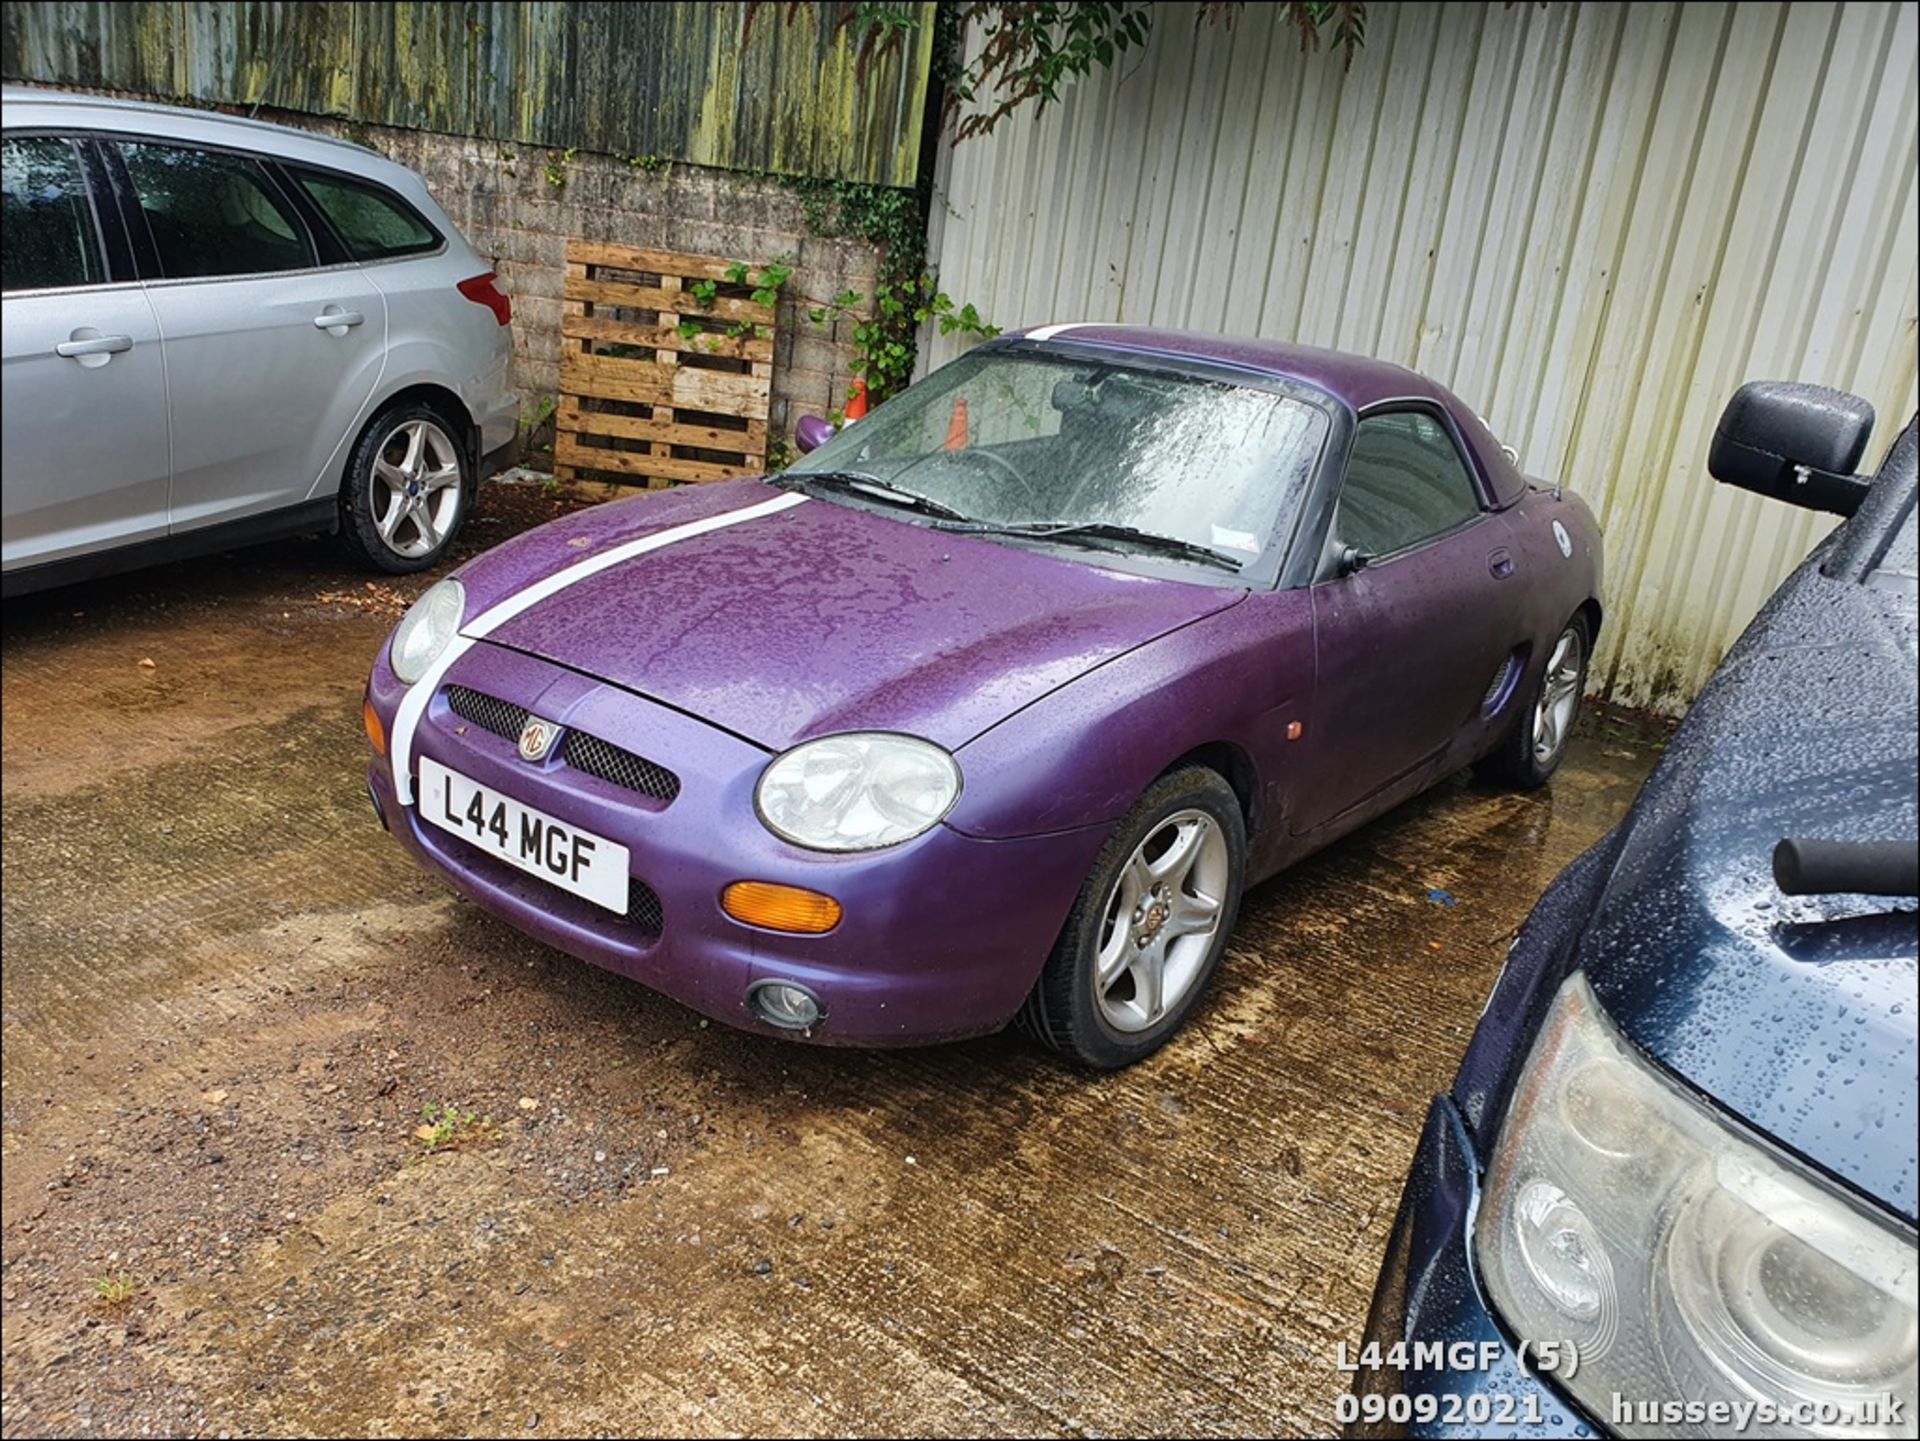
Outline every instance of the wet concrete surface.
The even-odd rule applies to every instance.
[[[422,578],[371,587],[317,540],[280,545],[8,603],[4,649],[4,1433],[1177,1434],[1328,1432],[1342,1384],[1334,1348],[1357,1338],[1427,1098],[1450,1076],[1513,931],[1549,878],[1621,816],[1656,754],[1617,724],[1588,723],[1551,788],[1522,798],[1457,778],[1251,894],[1214,993],[1183,1035],[1150,1063],[1111,1077],[1068,1070],[1011,1035],[919,1052],[822,1051],[745,1036],[518,936],[415,870],[371,817],[358,703],[370,655]],[[496,491],[468,551],[554,511],[536,491]],[[422,1109],[437,1102],[474,1118],[422,1139]]]

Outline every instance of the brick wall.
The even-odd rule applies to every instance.
[[[808,307],[849,288],[871,298],[878,253],[866,241],[809,234],[798,195],[779,180],[670,162],[651,169],[610,156],[578,152],[569,157],[534,146],[411,130],[347,125],[321,117],[263,109],[260,119],[355,140],[418,172],[476,250],[493,258],[514,299],[515,381],[527,416],[558,389],[559,328],[565,245],[569,237],[665,248],[760,264],[783,259],[795,269],[782,294],[773,377],[771,436],[788,440],[800,415],[837,409],[845,403],[851,375],[850,319],[825,328],[807,319]]]

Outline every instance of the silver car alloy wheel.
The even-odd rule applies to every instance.
[[[1564,747],[1579,705],[1584,663],[1584,644],[1578,627],[1569,626],[1560,636],[1549,658],[1534,711],[1532,735],[1535,761],[1542,766],[1550,765]]]
[[[1220,824],[1200,809],[1184,809],[1158,822],[1132,853],[1109,895],[1095,975],[1095,992],[1102,1017],[1115,1031],[1136,1032],[1150,1028],[1182,1001],[1200,975],[1219,928],[1230,879],[1230,851]]]
[[[411,419],[400,423],[384,438],[377,449],[369,477],[370,509],[380,540],[395,554],[412,560],[426,555],[440,546],[457,521],[463,500],[458,450],[452,438],[431,420]]]

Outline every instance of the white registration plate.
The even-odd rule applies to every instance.
[[[614,912],[624,914],[628,904],[628,848],[585,831],[472,780],[427,757],[420,758],[420,814],[424,821],[458,836],[504,862]]]

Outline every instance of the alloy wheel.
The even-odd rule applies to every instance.
[[[412,560],[434,552],[451,532],[458,519],[462,502],[459,452],[452,438],[432,421],[415,418],[400,423],[385,438],[376,451],[369,478],[370,509],[379,538],[392,553]]]
[[[1148,1029],[1180,1004],[1203,971],[1218,932],[1231,871],[1228,842],[1219,824],[1203,810],[1186,809],[1160,820],[1138,845],[1119,875],[1108,902],[1095,974],[1095,993],[1102,1017],[1115,1031],[1134,1032]]]
[[[1553,763],[1565,745],[1578,709],[1584,670],[1584,643],[1577,627],[1569,626],[1560,636],[1549,658],[1532,717],[1533,750],[1536,763],[1544,768]]]

